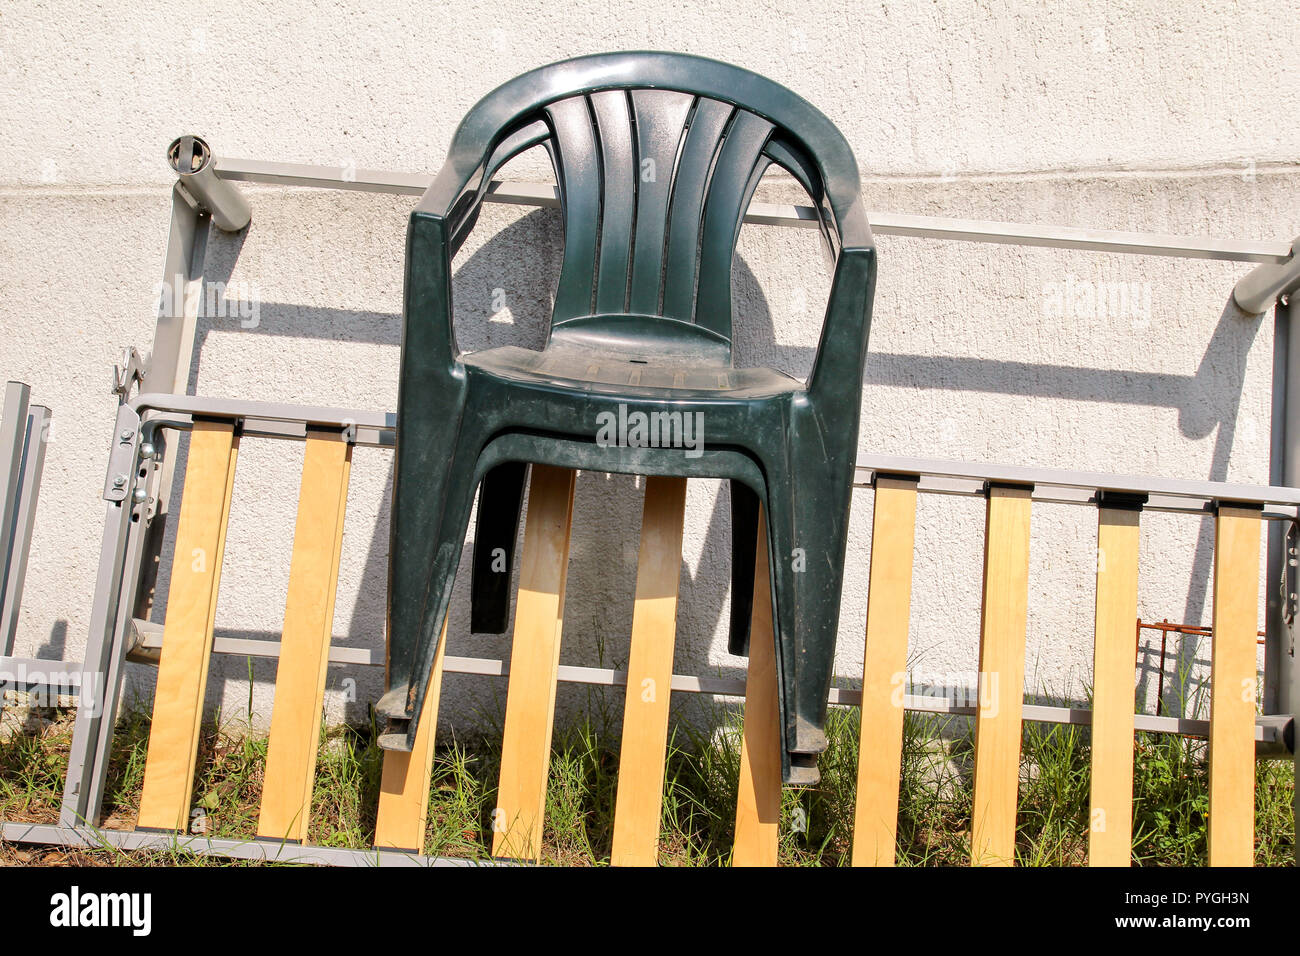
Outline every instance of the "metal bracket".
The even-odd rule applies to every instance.
[[[148,361],[143,358],[135,347],[129,346],[124,349],[121,362],[114,366],[114,380],[112,392],[118,396],[121,403],[129,401],[131,389],[142,382],[148,371]]]
[[[1260,314],[1272,307],[1279,298],[1300,288],[1300,236],[1292,244],[1290,259],[1278,264],[1266,264],[1257,267],[1240,280],[1233,289],[1233,298],[1240,309],[1251,314]]]
[[[238,232],[250,223],[251,207],[239,190],[217,176],[210,147],[199,137],[189,135],[176,138],[168,148],[168,161],[178,177],[178,184],[183,195],[197,208],[211,215],[213,224],[225,232]]]
[[[1300,564],[1300,526],[1295,522],[1288,522],[1283,538],[1284,560],[1280,579],[1277,583],[1281,593],[1283,618],[1288,628],[1293,627],[1296,619],[1298,598],[1296,585],[1297,569]]]
[[[1295,720],[1293,715],[1283,715],[1266,715],[1258,717],[1256,722],[1263,732],[1257,734],[1256,747],[1256,759],[1287,759],[1295,756]]]
[[[921,476],[919,474],[902,472],[891,472],[879,470],[872,473],[870,481],[871,488],[875,488],[881,479],[892,479],[903,481],[915,482],[919,484]]]
[[[1149,495],[1145,493],[1128,492],[1107,490],[1103,489],[1097,493],[1097,501],[1098,507],[1110,509],[1119,509],[1141,511],[1149,501]]]
[[[1264,510],[1264,506],[1263,502],[1244,500],[1237,500],[1229,498],[1214,498],[1211,502],[1211,512],[1217,514],[1220,508],[1226,507],[1254,511],[1258,510],[1262,513]]]
[[[980,495],[987,498],[994,489],[1018,489],[1027,490],[1032,493],[1035,487],[1034,482],[1025,482],[988,479],[983,482]]]
[[[119,406],[114,429],[114,439],[110,453],[103,497],[108,502],[122,502],[131,494],[134,486],[133,475],[137,463],[140,440],[140,417],[130,405],[124,404]]]

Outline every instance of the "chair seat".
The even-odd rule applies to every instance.
[[[546,350],[536,351],[514,346],[499,347],[461,356],[468,369],[517,384],[559,387],[612,396],[649,397],[660,400],[729,401],[769,397],[803,389],[804,383],[779,371],[765,367],[739,368],[716,362],[691,361],[676,355],[666,358],[648,350],[644,352],[618,351],[552,343]]]

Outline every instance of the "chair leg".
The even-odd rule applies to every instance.
[[[783,780],[790,785],[814,785],[820,780],[816,757],[827,747],[824,727],[834,659],[852,483],[819,460],[815,469],[805,464],[817,459],[793,449],[788,460],[804,465],[795,475],[783,467],[769,472],[767,520],[776,623],[777,662],[782,694],[782,711],[784,738]]]
[[[521,462],[506,462],[491,469],[484,477],[480,487],[473,555],[471,595],[471,633],[502,634],[509,628],[509,617],[511,573],[528,464]]]
[[[377,714],[388,721],[378,740],[382,748],[411,751],[457,569],[472,507],[478,456],[484,443],[478,429],[462,427],[458,416],[439,416],[451,422],[450,427],[427,421],[412,424],[399,442],[392,513],[392,542],[390,554],[389,621],[387,675],[388,689],[376,706]]]
[[[760,501],[755,491],[741,481],[730,480],[731,489],[732,569],[731,615],[728,648],[732,655],[747,656],[749,652],[750,624],[752,613]]]

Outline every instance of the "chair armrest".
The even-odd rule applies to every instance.
[[[402,349],[402,382],[426,372],[454,370],[458,351],[455,340],[452,310],[452,260],[475,224],[488,180],[489,145],[454,143],[449,157],[410,215],[407,238]]]
[[[842,250],[847,251],[855,250],[860,251],[874,250],[874,240],[866,212],[859,196],[855,195],[848,207],[834,208],[834,229],[837,234]]]
[[[446,162],[417,205],[417,210],[441,217],[449,224],[448,241],[453,259],[476,222],[479,209],[493,177],[502,165],[521,152],[550,138],[550,128],[544,121],[539,120],[523,125],[507,134],[495,133],[489,137],[476,134],[477,124],[461,124]]]
[[[457,352],[452,317],[452,288],[451,251],[446,218],[415,208],[410,217],[407,235],[400,374],[403,385],[420,383],[428,387],[427,376],[445,373],[454,368]]]
[[[442,220],[448,225],[446,238],[450,251],[450,257],[454,258],[476,222],[479,208],[489,182],[482,164],[466,171],[448,160],[423,195],[411,215],[421,214]]]
[[[871,319],[876,272],[876,259],[874,245],[862,245],[864,238],[860,231],[846,231],[840,233],[844,245],[838,257],[819,344],[808,382],[808,393],[829,428],[852,427],[852,433],[856,435],[862,381]],[[851,402],[843,401],[846,395],[855,396]],[[869,228],[865,236],[866,243],[870,242]]]

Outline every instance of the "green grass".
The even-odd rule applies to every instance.
[[[720,865],[729,862],[739,763],[739,709],[720,707],[700,724],[722,729],[706,732],[684,721],[675,721],[669,746],[659,861],[665,865]],[[966,865],[969,856],[972,739],[968,719],[908,713],[906,717],[898,837],[900,865]],[[599,865],[607,862],[611,847],[618,755],[607,692],[595,689],[585,719],[555,729],[542,863],[555,865]],[[1025,724],[1017,840],[1017,861],[1023,865],[1078,865],[1086,862],[1089,772],[1088,731],[1081,726]],[[1139,732],[1134,785],[1134,863],[1141,865],[1203,865],[1206,861],[1207,776],[1204,741]],[[859,734],[857,710],[833,708],[828,718],[829,751],[821,758],[822,785],[784,793],[779,858],[783,865],[844,865],[849,861]],[[501,734],[485,723],[483,730],[440,742],[435,765],[425,852],[467,858],[488,857]],[[372,840],[382,757],[370,728],[336,728],[322,734],[309,841],[326,846],[365,848]],[[240,722],[206,730],[199,754],[195,800],[213,836],[240,839],[254,835],[267,742]],[[17,731],[0,742],[0,819],[51,823],[57,815],[72,725],[66,713],[49,728]],[[1256,864],[1288,865],[1293,858],[1292,771],[1289,761],[1257,763]],[[106,827],[130,828],[138,805],[149,719],[131,711],[120,722],[106,797]],[[186,864],[209,863],[180,849],[129,854],[114,850],[50,851],[6,845],[0,853],[2,862],[55,862]]]

